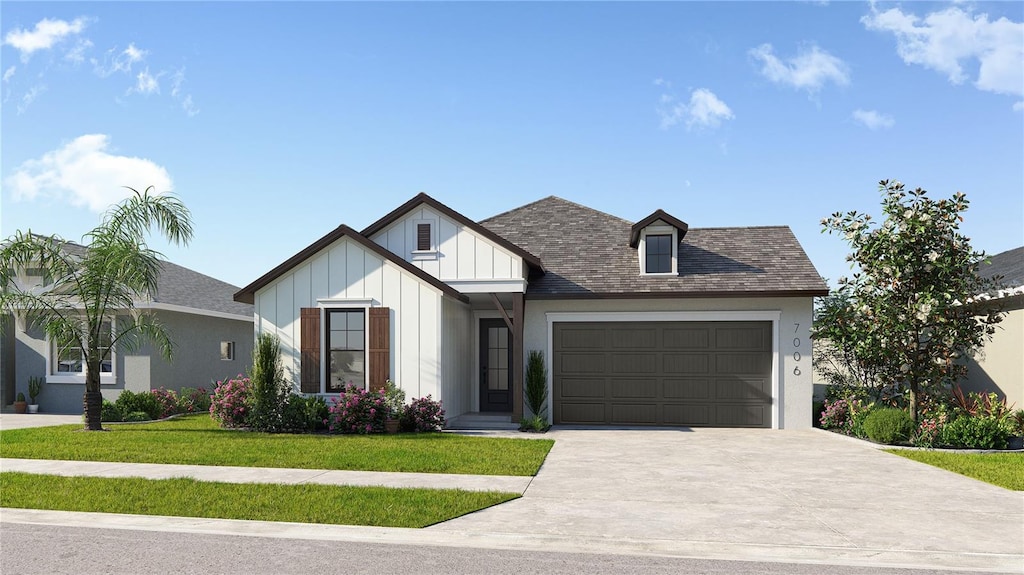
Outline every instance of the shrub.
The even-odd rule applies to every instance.
[[[116,404],[106,399],[103,399],[101,409],[101,422],[121,422],[123,417],[122,413]]]
[[[444,428],[445,423],[444,412],[441,402],[433,400],[430,395],[423,398],[414,399],[403,411],[400,421],[400,427],[402,431],[421,432],[430,432],[439,431]]]
[[[125,389],[118,397],[115,402],[121,414],[125,415],[139,411],[144,412],[148,415],[148,419],[160,419],[162,409],[155,395],[149,392],[142,392],[136,393]]]
[[[519,430],[523,432],[546,432],[550,427],[545,418],[535,415],[534,416],[526,417],[521,420]]]
[[[878,408],[870,411],[863,421],[863,429],[869,439],[876,442],[887,444],[891,444],[909,439],[915,430],[915,425],[909,414],[901,409],[893,408]]]
[[[209,411],[210,403],[210,395],[203,387],[197,388],[183,387],[178,393],[178,413],[200,413]]]
[[[122,421],[127,422],[135,422],[150,421],[152,420],[146,412],[136,411],[128,414],[123,417]]]
[[[525,392],[527,405],[533,415],[546,420],[547,382],[547,373],[542,352],[532,349],[529,353],[526,374],[526,387]]]
[[[322,397],[316,396],[305,397],[297,394],[292,394],[287,397],[282,413],[281,431],[293,433],[301,433],[312,432],[326,428],[329,413],[327,404]]]
[[[1018,436],[1024,436],[1024,409],[1019,409],[1012,413],[1009,418],[1012,434]]]
[[[357,433],[362,434],[383,432],[385,420],[388,414],[384,390],[373,392],[360,389],[349,383],[345,388],[340,398],[335,398],[329,409],[328,422],[328,430],[335,433]]]
[[[249,396],[250,380],[240,374],[235,378],[217,382],[211,398],[211,404],[209,410],[212,418],[222,427],[231,428],[242,427],[246,426],[246,421],[249,410]]]
[[[848,403],[846,399],[828,399],[824,402],[819,421],[822,429],[844,432],[848,429],[849,413]]]
[[[388,409],[388,418],[399,418],[405,406],[405,400],[406,396],[405,392],[389,379],[385,383],[384,391],[385,399],[385,403]]]
[[[179,399],[176,393],[172,390],[168,390],[162,387],[151,392],[155,399],[159,407],[159,415],[155,419],[162,419],[179,413]]]
[[[871,412],[876,409],[876,405],[872,403],[865,404],[859,400],[854,400],[849,403],[851,414],[849,425],[849,434],[858,437],[863,438],[867,437],[866,433],[863,427],[864,422]]]
[[[981,417],[961,416],[946,425],[942,431],[941,440],[944,445],[952,447],[980,449],[1003,449],[1007,447],[1010,434],[1008,427],[1004,422],[992,417]]]
[[[280,340],[275,334],[261,333],[255,343],[250,381],[251,404],[247,422],[250,427],[258,431],[272,432],[280,430],[282,413],[290,391],[285,387],[280,355]]]

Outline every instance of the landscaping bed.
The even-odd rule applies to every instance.
[[[313,469],[530,476],[536,474],[554,442],[549,440],[473,437],[444,433],[417,433],[382,435],[273,434],[220,428],[208,415],[189,415],[169,420],[128,426],[111,426],[107,432],[86,432],[78,425],[0,431],[0,457],[59,460],[123,462]]]
[[[349,525],[421,528],[520,497],[517,493],[315,485],[240,484],[207,482],[187,478],[165,479],[71,477],[5,472],[0,474],[0,507],[152,515]]]

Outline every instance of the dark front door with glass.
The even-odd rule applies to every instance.
[[[512,356],[511,335],[503,319],[483,319],[480,323],[480,412],[512,412],[511,398]]]

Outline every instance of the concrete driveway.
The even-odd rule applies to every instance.
[[[544,466],[521,499],[435,526],[431,530],[555,539],[563,541],[566,548],[588,547],[708,557],[781,560],[1024,571],[1024,493],[1010,491],[877,450],[871,446],[819,430],[791,431],[720,429],[668,430],[602,430],[561,429],[548,433],[557,442]]]
[[[83,422],[82,415],[72,415],[50,414],[45,413],[29,414],[1,413],[0,416],[0,430],[16,429],[25,428],[81,423]]]

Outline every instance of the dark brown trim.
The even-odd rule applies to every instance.
[[[254,304],[255,293],[326,247],[343,237],[348,237],[354,241],[385,259],[395,264],[449,296],[464,302],[468,303],[468,297],[450,286],[375,243],[346,225],[342,224],[335,229],[239,291],[234,296],[234,300],[243,303]]]
[[[515,292],[512,296],[513,309],[512,320],[513,324],[511,332],[512,338],[512,384],[511,388],[512,398],[512,421],[518,421],[523,417],[524,371],[525,362],[524,351],[524,336],[525,302],[523,293]]]
[[[712,298],[772,297],[816,297],[828,295],[829,290],[810,289],[808,290],[750,291],[719,291],[697,292],[641,292],[601,293],[593,292],[552,294],[527,292],[526,298],[532,300],[562,300],[597,299],[679,299]]]
[[[373,392],[384,389],[387,381],[390,377],[390,309],[386,307],[370,307],[368,317],[368,338],[369,342],[368,357],[369,368],[368,379],[368,389]]]
[[[678,240],[681,241],[688,231],[688,224],[663,211],[662,209],[657,209],[655,212],[632,225],[629,242],[630,247],[634,248],[638,246],[641,232],[642,229],[650,225],[657,220],[662,220],[676,228],[679,231]]]
[[[320,308],[300,308],[300,392],[305,393],[320,393],[321,381],[320,374],[321,364],[320,360],[321,354]]]
[[[545,273],[540,259],[522,248],[512,243],[429,196],[421,192],[405,203],[370,225],[361,232],[365,237],[371,237],[399,219],[413,209],[421,204],[426,204],[495,243],[521,257],[532,268],[541,274]]]

